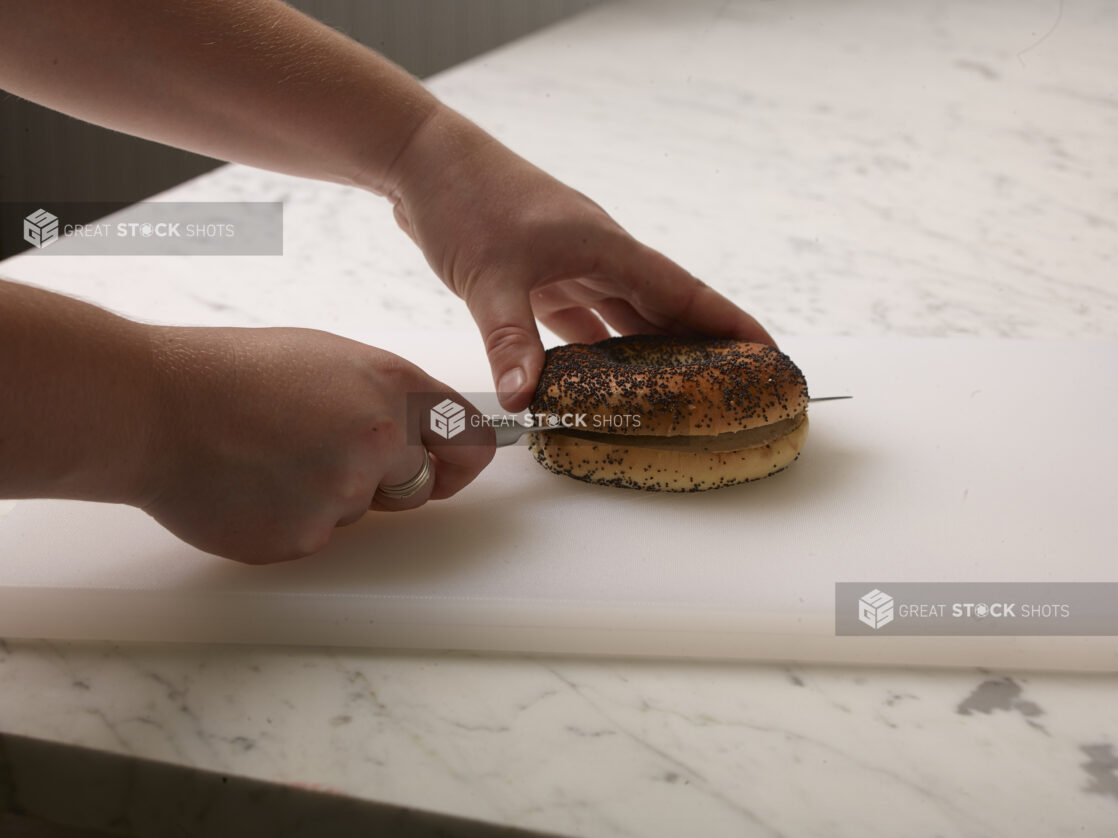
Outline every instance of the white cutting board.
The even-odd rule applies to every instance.
[[[853,400],[812,405],[810,437],[798,462],[772,479],[696,495],[657,495],[588,485],[541,470],[522,445],[499,450],[493,464],[460,496],[406,514],[374,514],[338,532],[326,552],[298,562],[260,567],[241,566],[190,549],[131,507],[64,501],[18,501],[0,520],[0,636],[128,640],[273,642],[391,647],[1104,670],[1118,671],[1118,637],[835,637],[834,584],[840,581],[1117,581],[1118,529],[1114,485],[1118,464],[1118,344],[1108,342],[835,338],[786,340],[782,347],[801,365],[814,395],[854,394]],[[476,335],[384,335],[378,344],[411,358],[460,392],[477,392],[492,386]]]

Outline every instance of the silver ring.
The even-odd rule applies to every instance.
[[[399,500],[408,498],[416,494],[428,481],[431,475],[431,464],[429,452],[424,446],[424,460],[420,469],[414,477],[402,484],[387,486],[379,485],[376,492],[388,498]]]

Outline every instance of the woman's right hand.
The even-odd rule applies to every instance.
[[[264,563],[299,558],[325,547],[335,527],[354,522],[370,508],[389,511],[415,508],[430,500],[450,497],[469,483],[492,459],[495,449],[492,429],[481,428],[447,442],[423,427],[408,430],[408,394],[454,393],[416,366],[388,352],[321,331],[293,328],[262,329],[150,327],[157,387],[156,424],[136,503],[179,538],[205,551],[247,563]],[[398,501],[377,493],[377,487],[406,483],[421,470],[425,446],[431,454],[431,479],[414,495]],[[412,408],[413,423],[421,414]]]

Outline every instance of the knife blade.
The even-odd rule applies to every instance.
[[[516,443],[519,438],[528,432],[541,431],[563,430],[563,426],[549,427],[541,427],[529,425],[524,425],[510,418],[506,424],[493,424],[496,434],[496,447],[504,447]],[[849,399],[854,397],[850,395],[842,395],[838,396],[818,397],[809,397],[808,402],[819,402]]]

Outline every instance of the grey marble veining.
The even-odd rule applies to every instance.
[[[490,821],[581,835],[672,835],[695,825],[711,835],[898,834],[880,812],[904,811],[904,835],[1103,835],[1116,816],[1114,678],[1103,676],[646,662],[223,647],[114,646],[7,641],[0,651],[0,683],[5,699],[5,727],[30,735],[229,774],[254,777]]]
[[[1118,180],[1117,7],[1107,2],[852,3],[619,0],[440,75],[431,88],[514,148],[595,198],[632,231],[735,299],[780,335],[855,334],[1118,337]],[[0,641],[0,730],[102,750],[517,826],[588,836],[1111,835],[1118,831],[1118,679],[1108,676],[408,654],[350,650],[76,644]],[[3,264],[2,274],[81,296],[143,320],[199,324],[310,326],[376,343],[378,331],[471,326],[464,307],[437,282],[380,200],[347,189],[231,166],[165,194],[167,200],[284,200],[285,256],[236,258],[23,256]]]

